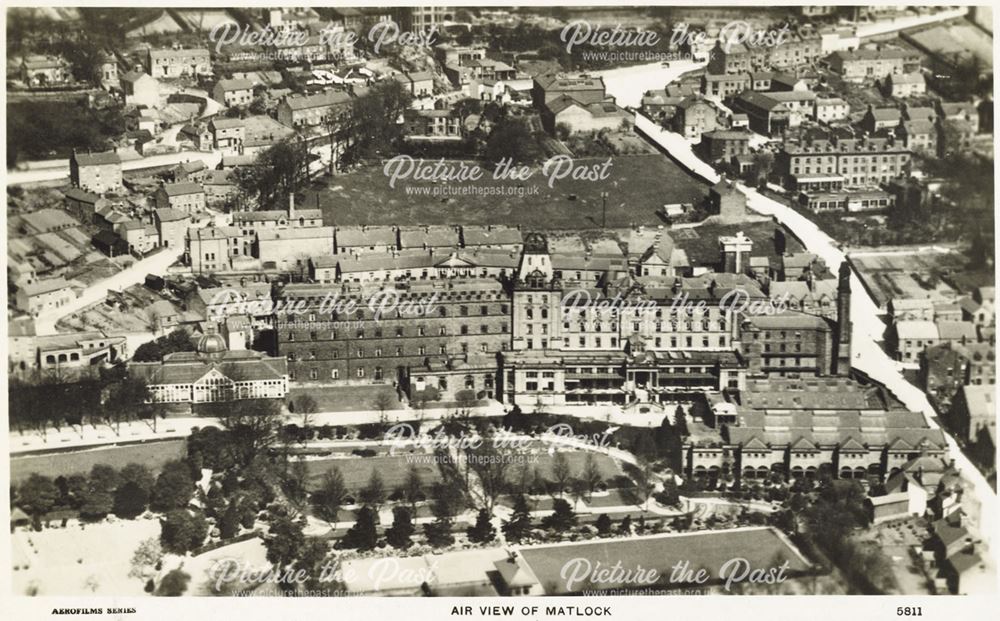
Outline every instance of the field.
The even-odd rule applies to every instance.
[[[475,181],[430,182],[399,178],[393,189],[382,167],[367,167],[343,174],[307,190],[303,206],[322,208],[326,225],[356,225],[507,224],[539,229],[575,229],[600,227],[602,222],[602,190],[607,192],[607,227],[618,228],[639,224],[662,224],[655,211],[667,203],[698,203],[707,195],[707,187],[667,158],[658,155],[612,156],[607,178],[600,181],[566,178],[556,180],[549,187],[549,177],[538,167],[526,181],[493,180],[493,167],[482,166],[482,178]],[[606,158],[577,159],[573,164],[592,167],[603,163]]]
[[[307,469],[307,486],[310,491],[316,490],[321,483],[324,473],[336,466],[342,474],[347,488],[357,490],[365,486],[374,470],[378,471],[383,480],[385,489],[390,493],[405,482],[411,463],[406,455],[397,455],[393,456],[380,456],[364,458],[356,457],[337,459],[309,460],[305,462]],[[430,461],[432,455],[420,454],[412,462],[416,467],[426,488],[441,478],[436,464]]]
[[[373,385],[371,386],[323,386],[291,387],[286,401],[293,402],[299,397],[307,395],[311,396],[317,402],[317,412],[361,411],[376,410],[378,395],[385,393],[391,398],[391,406],[386,410],[397,410],[402,408],[395,390],[389,385]]]
[[[20,527],[12,536],[12,561],[15,568],[12,575],[13,594],[24,595],[31,590],[42,596],[76,596],[89,595],[142,596],[144,583],[140,579],[128,577],[133,552],[143,540],[158,537],[160,530],[159,519],[140,519],[134,520],[70,526],[63,528],[50,528],[38,533]]]
[[[623,474],[621,467],[608,456],[600,453],[593,452],[594,459],[604,481],[608,481]],[[569,469],[572,477],[577,477],[581,475],[588,452],[580,451],[563,451],[569,465]],[[544,477],[551,478],[551,472],[553,456],[546,453],[539,455],[534,463]]]
[[[52,477],[81,473],[88,473],[95,464],[106,464],[118,469],[130,463],[141,463],[156,471],[166,462],[184,457],[186,440],[165,440],[160,441],[103,448],[25,456],[12,458],[10,463],[11,481],[15,483],[27,478],[32,472]]]

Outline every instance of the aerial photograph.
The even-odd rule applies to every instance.
[[[173,6],[104,1],[105,6],[6,6],[6,221],[10,591],[3,598],[27,603],[62,596],[79,608],[42,607],[43,615],[133,613],[116,605],[150,598],[326,598],[591,596],[587,608],[549,608],[549,615],[608,616],[600,606],[667,595],[904,596],[879,618],[925,616],[918,596],[997,595],[997,553],[993,13],[989,6],[691,4],[467,6]],[[833,614],[809,599],[809,619]]]

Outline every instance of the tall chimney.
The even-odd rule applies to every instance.
[[[295,215],[295,201],[294,192],[290,192],[289,195],[288,214],[289,220],[293,219]]]

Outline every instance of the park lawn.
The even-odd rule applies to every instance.
[[[95,464],[106,464],[118,470],[130,463],[144,464],[156,473],[166,462],[183,458],[186,454],[186,440],[176,439],[107,447],[12,457],[10,461],[11,482],[16,483],[26,479],[32,472],[54,478],[60,476],[89,473]]]
[[[603,481],[610,483],[616,477],[624,474],[618,463],[608,456],[602,453],[583,451],[561,451],[566,455],[571,477],[577,478],[582,475],[585,461],[588,453],[593,455]],[[547,453],[539,454],[534,464],[545,477],[551,479],[553,456]]]
[[[371,385],[369,386],[325,386],[291,387],[286,402],[294,402],[299,396],[310,395],[317,402],[317,412],[360,411],[369,411],[378,409],[376,405],[379,394],[386,393],[391,399],[391,405],[387,410],[394,410],[403,409],[396,392],[391,386],[383,385]]]
[[[622,492],[621,490],[613,489],[606,494],[597,494],[589,499],[584,499],[586,503],[589,507],[594,508],[633,506],[640,508],[641,500],[632,494]]]
[[[420,460],[409,461],[407,455],[383,456],[365,458],[357,457],[337,459],[308,460],[304,462],[307,467],[307,488],[313,492],[320,487],[324,474],[334,466],[339,469],[349,490],[356,491],[362,488],[368,483],[372,472],[377,470],[383,481],[387,494],[404,483],[411,465],[415,466],[420,474],[427,494],[432,484],[441,480],[441,476],[436,464],[429,461],[430,455],[423,454],[415,456]]]
[[[644,155],[612,156],[608,178],[600,181],[566,178],[555,181],[551,186],[539,166],[528,180],[493,180],[493,167],[484,163],[482,178],[475,181],[452,181],[440,183],[399,179],[393,189],[381,166],[365,167],[334,177],[306,191],[304,205],[323,209],[325,224],[341,226],[360,225],[502,224],[538,229],[579,229],[600,227],[602,223],[602,192],[607,192],[607,227],[621,228],[637,224],[663,224],[655,212],[667,203],[699,203],[707,196],[707,186],[660,153]],[[430,189],[444,187],[458,192],[469,185],[495,192],[489,195],[469,194],[446,197],[431,194]],[[608,158],[578,158],[574,164],[591,167],[602,163]]]

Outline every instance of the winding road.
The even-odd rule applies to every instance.
[[[909,410],[922,412],[930,428],[940,428],[935,418],[936,414],[923,391],[909,383],[902,375],[894,362],[879,345],[885,325],[878,316],[878,309],[856,274],[852,272],[851,280],[852,298],[851,304],[853,367],[886,386]],[[771,216],[786,227],[812,252],[818,255],[830,266],[837,266],[846,259],[838,243],[809,220],[788,207],[742,184],[737,184],[738,189],[745,194],[750,208],[762,214]],[[996,524],[997,496],[984,477],[963,452],[954,439],[945,431],[948,455],[960,470],[967,485],[967,495],[972,501],[968,513],[975,522],[988,527],[979,529],[982,538],[988,545],[993,537],[992,525]],[[687,169],[711,183],[717,182],[720,176],[713,168],[695,156],[688,141],[678,134],[666,130],[641,114],[637,114],[636,129]]]

